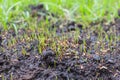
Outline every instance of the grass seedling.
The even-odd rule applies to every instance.
[[[16,36],[18,32],[18,30],[16,24],[13,24],[13,29],[14,29]]]
[[[39,42],[38,47],[38,51],[41,55],[42,53],[42,48]]]
[[[4,75],[2,73],[2,80],[6,80]]]
[[[25,48],[22,47],[22,53],[23,55],[27,55],[27,53],[25,49]]]
[[[86,45],[86,41],[87,40],[83,39],[83,49],[84,53],[88,52],[86,50],[87,43]]]
[[[11,72],[10,76],[10,80],[13,80],[13,74]]]
[[[12,37],[11,42],[12,45],[15,45],[16,43],[16,38]]]

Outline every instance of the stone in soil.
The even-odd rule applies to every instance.
[[[91,50],[90,53],[91,54],[95,54],[95,50]]]
[[[110,59],[108,59],[107,63],[110,64],[114,64],[116,62],[114,60]]]
[[[98,54],[94,54],[92,55],[93,59],[93,60],[98,61],[100,61],[101,58],[100,57]]]

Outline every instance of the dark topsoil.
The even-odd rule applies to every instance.
[[[1,48],[5,50],[0,52],[0,80],[2,80],[3,74],[5,79],[10,80],[10,79],[17,80],[120,80],[120,41],[117,41],[117,45],[116,46],[112,46],[112,50],[108,50],[104,51],[99,54],[97,54],[98,51],[94,49],[91,49],[90,54],[84,54],[83,51],[80,51],[79,46],[75,47],[69,47],[63,55],[61,59],[58,57],[56,57],[56,53],[51,49],[49,47],[45,49],[42,53],[42,55],[40,55],[37,49],[38,45],[38,40],[33,40],[30,42],[22,42],[18,41],[18,42],[14,47],[10,48],[7,46],[7,42],[11,36],[16,38],[16,36],[13,30],[9,30],[5,36],[5,32],[1,32],[1,37],[3,34],[5,38],[1,38],[0,36],[0,40]],[[91,35],[90,40],[85,38],[89,31],[89,28],[84,31],[82,24],[75,24],[77,23],[75,22],[69,22],[69,20],[65,27],[61,28],[63,29],[57,28],[56,33],[66,32],[65,33],[69,32],[76,31],[76,25],[80,30],[80,34],[81,32],[77,45],[81,45],[83,44],[83,40],[82,39],[84,38],[86,42],[87,48],[88,49],[96,44],[97,32],[98,31],[91,31],[92,32],[90,33],[95,35]],[[106,25],[100,22],[100,23],[103,27],[103,31],[104,30],[109,32],[110,28],[112,29],[112,27],[116,29],[116,32],[117,36],[120,36],[120,19],[115,19],[115,22],[111,22],[111,23]],[[33,6],[31,4],[30,9],[31,7],[31,13],[32,17],[38,17],[38,20],[41,16],[44,20],[46,18],[45,15],[37,14],[37,11],[41,11],[47,15],[50,15],[43,9],[43,5]],[[28,55],[23,55],[21,51],[21,47],[25,48]],[[18,35],[20,35],[24,32],[26,32],[26,30],[23,29],[19,30]],[[58,25],[58,26],[60,25],[56,23],[52,25],[52,29],[53,28]],[[90,26],[95,26],[98,24],[92,24]],[[30,44],[30,48],[25,47]],[[71,43],[70,40],[68,45],[71,45],[72,41]],[[53,18],[54,17],[56,15],[52,14]]]

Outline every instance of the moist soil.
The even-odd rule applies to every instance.
[[[56,26],[56,34],[60,37],[64,36],[61,34],[63,33],[67,34],[75,32],[78,28],[80,33],[78,37],[78,41],[74,43],[73,40],[74,36],[70,36],[67,43],[68,47],[64,50],[65,49],[61,49],[65,52],[62,52],[62,57],[58,55],[57,54],[51,47],[47,47],[42,51],[42,55],[38,50],[38,45],[39,41],[36,39],[34,39],[28,42],[19,40],[17,37],[23,35],[23,33],[30,35],[30,34],[29,30],[21,29],[18,30],[18,34],[16,35],[14,30],[10,28],[7,32],[5,31],[1,31],[0,42],[0,71],[0,80],[3,80],[3,78],[6,80],[57,80],[120,80],[120,40],[116,41],[116,44],[117,45],[111,45],[110,48],[112,49],[108,49],[108,45],[105,41],[104,50],[101,50],[101,45],[97,42],[98,41],[98,36],[97,25],[101,25],[103,28],[103,30],[109,34],[116,34],[117,38],[118,37],[120,36],[120,19],[116,18],[114,21],[108,24],[105,24],[105,22],[93,23],[89,24],[90,27],[84,29],[83,26],[85,24],[81,24],[74,21],[69,21],[64,20],[58,21],[50,25],[49,30],[52,31]],[[31,5],[29,6],[31,15],[31,17],[35,18],[36,17],[38,22],[47,18],[45,17],[51,15],[45,10],[43,5],[41,4],[36,6]],[[17,44],[13,45],[10,47],[8,47],[8,43],[11,37],[15,38],[16,39],[17,38]],[[80,49],[79,45],[83,45],[84,41],[86,42],[86,47],[82,46],[84,47]],[[22,48],[24,48],[26,52],[26,55],[22,54]],[[98,44],[99,48],[94,48],[94,44]],[[59,17],[52,13],[51,13],[52,17]],[[62,24],[64,24],[64,27],[58,27]],[[86,38],[88,34],[91,34],[89,38]],[[41,12],[45,14],[38,14],[38,12]],[[84,53],[84,49],[85,47],[86,51]],[[90,29],[94,27],[96,29]],[[108,33],[111,31],[112,29],[112,33]],[[48,20],[51,21],[51,18]],[[115,44],[113,40],[113,44]]]

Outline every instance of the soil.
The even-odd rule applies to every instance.
[[[78,42],[74,42],[72,41],[74,37],[69,37],[67,45],[70,46],[65,49],[64,53],[61,58],[57,55],[55,51],[50,48],[52,47],[47,47],[42,51],[41,55],[38,50],[38,45],[39,41],[37,39],[33,39],[33,40],[28,42],[24,41],[20,41],[19,38],[16,37],[24,34],[23,33],[30,35],[30,34],[29,30],[21,29],[18,31],[18,35],[14,35],[15,31],[12,29],[8,30],[7,32],[3,31],[1,32],[0,41],[0,69],[0,80],[2,80],[2,79],[4,75],[5,80],[11,80],[9,79],[16,80],[120,80],[120,40],[116,41],[116,44],[116,45],[111,46],[111,49],[108,49],[108,45],[106,41],[104,47],[106,49],[101,51],[101,45],[96,41],[100,41],[98,39],[98,27],[95,27],[99,24],[91,24],[89,25],[90,27],[84,29],[82,24],[72,21],[67,21],[61,20],[61,22],[58,21],[52,24],[49,30],[51,30],[52,31],[56,26],[56,33],[59,37],[64,36],[60,34],[64,33],[68,34],[74,32],[75,32],[78,28],[80,33],[78,37]],[[99,23],[103,28],[103,30],[109,34],[116,34],[117,38],[118,37],[120,36],[120,19],[117,18],[113,20],[115,21],[108,24],[106,24],[101,22]],[[30,5],[31,13],[32,18],[36,17],[38,18],[38,22],[43,19],[46,19],[46,15],[47,16],[51,15],[44,9],[44,5],[41,4],[36,6]],[[16,38],[18,39],[18,40],[17,44],[13,45],[10,47],[8,47],[8,41],[9,41],[11,37]],[[84,39],[86,43],[86,47],[82,46],[84,47],[80,50],[80,45],[83,45],[84,41]],[[25,48],[26,52],[26,56],[22,54],[22,48]],[[98,44],[98,48],[94,48],[94,44]],[[45,15],[38,14],[39,11],[45,14]],[[87,34],[91,34],[89,39],[88,37],[87,39]],[[53,17],[56,17],[56,15],[52,13]],[[60,27],[61,25],[63,23],[64,27]],[[86,49],[86,53],[84,53],[84,48]],[[109,32],[113,29],[112,33]],[[112,44],[115,44],[114,40]],[[50,20],[51,22],[51,17]]]

